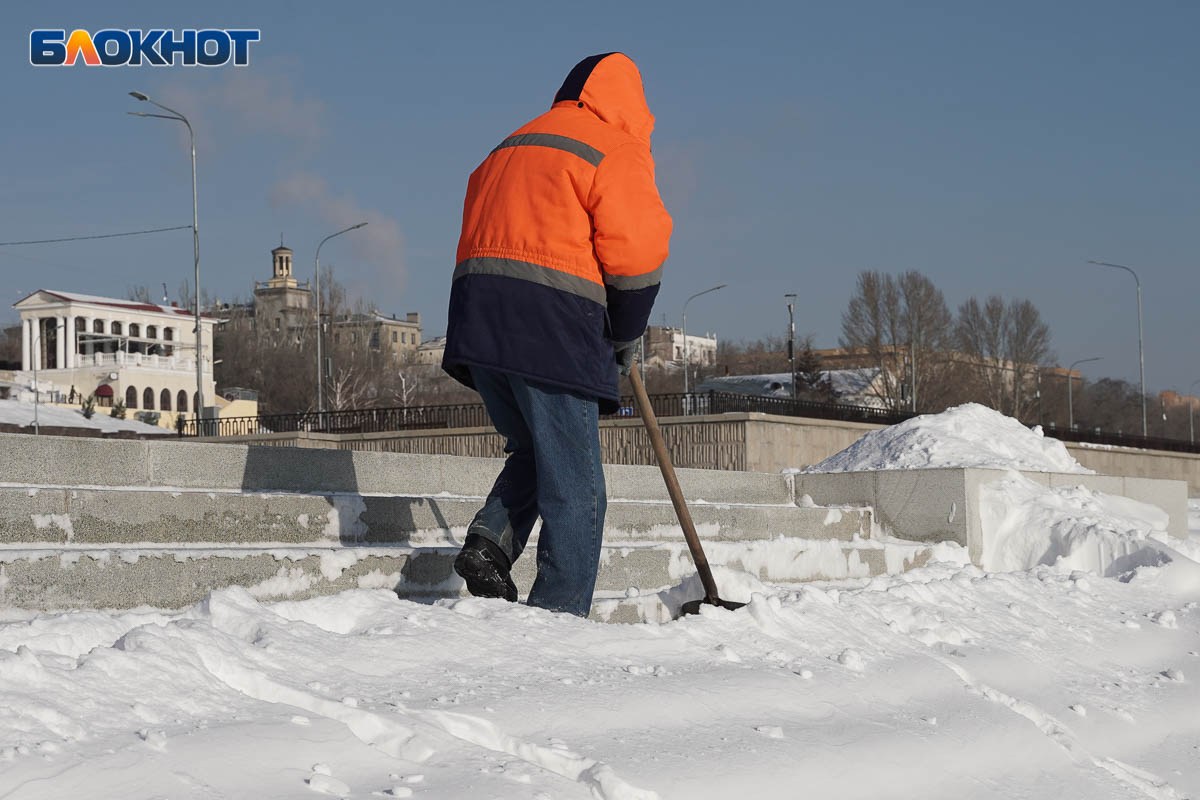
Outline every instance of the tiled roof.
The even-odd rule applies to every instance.
[[[128,300],[89,295],[80,293],[41,289],[28,296],[40,293],[44,293],[68,302],[73,302],[107,306],[127,310],[166,314],[175,316],[188,317],[194,317],[193,312],[189,309]],[[202,318],[215,319],[212,315],[201,313]]]

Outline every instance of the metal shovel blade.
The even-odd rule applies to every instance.
[[[718,598],[705,597],[699,600],[694,600],[686,602],[681,606],[681,616],[699,614],[702,605],[710,605],[728,610],[736,610],[745,606],[747,604],[725,600]]]

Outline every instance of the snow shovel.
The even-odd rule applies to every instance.
[[[661,432],[640,376],[639,365],[635,364],[628,375],[634,391],[634,396],[680,524],[706,594],[703,599],[685,602],[681,608],[681,615],[698,614],[702,603],[732,610],[742,607],[746,604],[721,599],[704,552],[693,523]]]

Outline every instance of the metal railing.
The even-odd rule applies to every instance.
[[[1067,442],[1179,452],[1200,453],[1200,442],[1194,442],[1184,439],[1176,439],[1112,432],[1080,427],[1075,430],[1070,430],[1048,426],[1044,428],[1045,436]]]
[[[491,424],[483,404],[443,405],[292,413],[199,420],[200,435],[219,437],[305,431],[336,434],[349,433],[368,433],[410,430],[485,427]],[[197,420],[191,419],[183,423],[182,436],[196,436]]]
[[[325,433],[370,433],[391,431],[487,427],[492,424],[482,403],[307,412],[200,420],[200,435],[219,437],[305,431]],[[652,395],[649,400],[657,417],[693,416],[734,412],[757,412],[790,416],[890,424],[910,418],[911,414],[866,407],[744,395],[733,393],[708,392],[704,393],[666,393]],[[638,417],[633,396],[622,397],[620,410],[606,418]],[[184,421],[182,436],[196,436],[196,419]]]

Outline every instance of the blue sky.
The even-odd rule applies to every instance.
[[[1084,264],[1090,258],[1134,265],[1143,283],[1148,387],[1185,389],[1200,376],[1195,350],[1200,279],[1195,249],[1200,211],[1200,106],[1196,101],[1200,6],[1186,2],[704,3],[208,3],[190,8],[153,3],[7,5],[0,14],[0,91],[6,118],[0,129],[0,241],[119,231],[190,223],[190,179],[182,125],[124,115],[140,105],[126,94],[135,88],[189,115],[198,132],[202,286],[220,298],[244,296],[270,273],[270,250],[284,234],[302,278],[312,271],[313,248],[324,235],[364,218],[372,224],[326,245],[321,259],[384,312],[421,311],[427,337],[442,333],[466,176],[497,141],[546,108],[566,72],[583,55],[621,49],[640,63],[657,126],[654,141],[660,189],[677,225],[654,321],[677,324],[685,297],[720,282],[730,286],[689,306],[689,327],[736,339],[783,332],[788,321],[783,293],[798,292],[797,328],[834,347],[855,276],[861,269],[922,270],[943,289],[952,308],[973,294],[1033,298],[1050,324],[1060,362],[1101,355],[1087,375],[1138,378],[1134,283],[1129,275]],[[97,242],[0,249],[4,306],[41,287],[123,296],[127,285],[167,283],[171,296],[191,273],[190,233],[180,232]],[[28,33],[33,28],[255,27],[263,31],[246,68],[34,68],[28,64]]]

